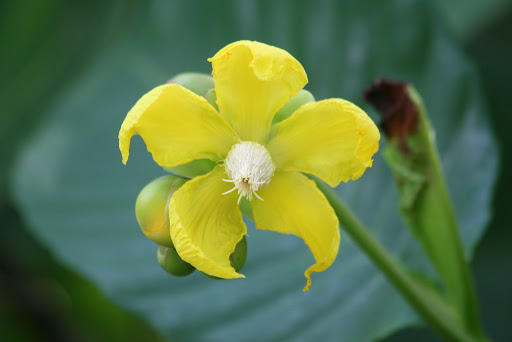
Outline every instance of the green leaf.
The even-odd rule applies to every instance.
[[[503,13],[512,9],[512,3],[508,0],[490,0],[486,1],[472,0],[457,0],[453,1],[433,0],[436,6],[446,20],[448,26],[455,35],[462,40],[467,41],[478,36],[479,32],[491,25],[501,18],[503,18]]]
[[[470,256],[489,219],[489,202],[497,164],[496,147],[489,130],[477,77],[464,56],[443,33],[430,7],[424,1],[346,2],[329,1],[323,6],[312,2],[290,0],[277,3],[253,2],[200,2],[157,1],[149,8],[123,8],[121,12],[134,19],[114,33],[108,47],[99,45],[95,58],[88,60],[84,70],[43,108],[36,108],[51,116],[26,146],[13,173],[15,197],[32,232],[64,262],[91,280],[114,302],[139,314],[163,334],[184,341],[222,340],[265,341],[307,341],[316,340],[371,341],[418,321],[410,308],[356,246],[343,234],[339,257],[329,270],[313,276],[313,285],[308,293],[301,293],[305,282],[303,272],[314,260],[299,238],[254,229],[249,224],[248,251],[243,280],[214,281],[197,272],[179,280],[165,273],[155,260],[155,245],[144,237],[137,225],[133,209],[136,197],[143,186],[164,172],[152,160],[140,138],[134,138],[130,162],[123,167],[118,149],[117,134],[124,116],[141,95],[181,71],[211,72],[206,59],[228,43],[238,39],[254,39],[278,46],[288,51],[302,63],[309,77],[308,89],[319,100],[331,97],[343,97],[361,106],[361,92],[376,76],[383,76],[410,81],[423,95],[432,117],[443,164],[459,221],[466,257]],[[417,271],[436,280],[432,268],[398,215],[398,199],[391,173],[378,155],[373,167],[358,181],[341,185],[336,191],[394,256]]]

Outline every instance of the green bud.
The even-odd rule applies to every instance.
[[[285,104],[276,114],[273,119],[272,124],[278,123],[288,118],[298,109],[303,105],[310,102],[314,102],[315,100],[314,96],[310,92],[306,90],[302,89]]]
[[[208,90],[214,88],[214,83],[212,75],[192,72],[187,72],[185,73],[181,73],[175,76],[166,82],[169,84],[178,84],[195,93],[200,96],[204,96]]]
[[[213,170],[216,164],[214,161],[207,159],[199,159],[185,164],[173,167],[163,167],[164,170],[171,173],[187,178],[193,178],[207,173]]]
[[[235,248],[234,252],[230,255],[230,263],[233,268],[238,272],[242,269],[245,264],[247,255],[247,243],[245,235],[240,242],[239,242]],[[206,274],[208,277],[217,280],[223,279],[218,277],[217,277]]]
[[[156,243],[163,246],[172,247],[173,245],[170,235],[170,228],[168,212],[168,204],[172,194],[186,182],[186,179],[172,175],[167,175],[156,179],[151,182],[142,189],[137,198],[135,206],[135,211],[137,220],[142,230],[147,237]]]
[[[218,111],[219,111],[218,104],[217,106],[217,101],[216,92],[214,88],[213,88],[209,90],[204,94],[205,99]]]
[[[186,262],[181,259],[174,247],[159,246],[157,250],[157,260],[161,267],[170,274],[179,277],[186,276],[192,273],[196,269]]]
[[[245,235],[239,243],[238,243],[230,257],[230,263],[233,268],[238,272],[242,269],[245,264],[247,255],[247,243]]]
[[[239,206],[241,211],[243,215],[251,220],[254,220],[253,216],[252,207],[250,202],[247,198],[243,197],[240,202],[240,204]]]

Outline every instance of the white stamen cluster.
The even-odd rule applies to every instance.
[[[227,182],[234,183],[234,187],[222,195],[227,194],[237,190],[239,195],[238,203],[243,196],[250,200],[255,196],[259,199],[263,200],[256,192],[263,186],[269,183],[275,171],[275,166],[272,161],[271,157],[265,147],[255,142],[244,141],[233,146],[228,155],[225,161],[225,170],[230,179],[223,179]]]

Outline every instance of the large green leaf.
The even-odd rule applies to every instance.
[[[489,0],[485,1],[473,0],[454,0],[450,1],[434,0],[434,2],[446,21],[452,32],[459,38],[467,42],[469,39],[474,38],[480,32],[495,23],[497,19],[503,18],[503,14],[512,9],[512,3],[508,0]]]
[[[123,167],[117,145],[117,133],[125,114],[142,94],[181,71],[210,71],[206,58],[231,41],[246,38],[262,41],[284,48],[301,61],[309,75],[310,83],[307,87],[318,98],[343,97],[362,105],[360,94],[374,77],[383,76],[406,80],[414,84],[424,98],[437,134],[443,165],[454,201],[467,257],[471,254],[489,219],[489,201],[497,163],[496,147],[490,134],[476,76],[464,56],[444,35],[430,9],[423,1],[352,1],[344,3],[333,1],[319,3],[289,0],[278,2],[243,1],[239,2],[159,1],[141,12],[133,27],[90,60],[85,73],[66,89],[45,109],[51,118],[26,146],[13,173],[15,198],[34,233],[63,261],[93,281],[115,302],[140,314],[165,335],[185,341],[241,340],[246,341],[367,341],[382,337],[401,327],[419,321],[414,313],[351,241],[344,235],[338,259],[328,271],[314,275],[311,291],[303,294],[304,270],[314,261],[300,239],[249,228],[247,264],[244,269],[247,279],[227,281],[213,280],[197,272],[183,279],[171,277],[161,270],[155,259],[156,248],[139,230],[134,215],[134,202],[139,189],[164,171],[154,164],[140,139],[134,139],[130,162]],[[391,174],[378,155],[373,166],[359,181],[341,185],[337,191],[385,246],[411,268],[434,278],[432,269],[397,214],[398,201]]]

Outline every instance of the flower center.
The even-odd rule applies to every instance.
[[[237,190],[239,195],[238,203],[243,196],[250,200],[255,196],[259,199],[263,200],[256,192],[266,184],[268,184],[275,171],[275,166],[272,161],[271,157],[265,147],[255,142],[245,141],[233,146],[228,155],[225,161],[225,170],[230,179],[223,179],[227,182],[234,183],[234,187],[230,190],[222,194],[223,195]]]

